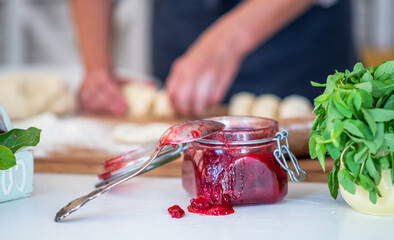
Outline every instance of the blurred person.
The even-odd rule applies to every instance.
[[[349,0],[170,0],[154,0],[153,23],[153,74],[161,79],[166,79],[165,86],[175,110],[182,115],[201,115],[207,109],[218,104],[236,92],[247,91],[257,94],[266,93],[273,93],[283,97],[292,94],[301,94],[311,99],[319,93],[310,86],[310,81],[322,81],[336,69],[343,70],[352,66],[357,61],[351,34]],[[112,30],[111,25],[114,3],[109,0],[73,0],[72,6],[81,50],[85,67],[85,76],[79,92],[81,106],[85,111],[104,112],[122,116],[126,110],[126,104],[120,92],[122,82],[113,71],[111,43]]]

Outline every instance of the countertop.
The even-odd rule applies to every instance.
[[[326,183],[290,183],[288,196],[280,203],[269,205],[249,205],[235,206],[235,213],[227,216],[204,216],[188,213],[181,219],[172,219],[167,211],[168,207],[177,204],[186,209],[191,197],[181,187],[181,178],[138,177],[118,187],[87,204],[82,208],[58,224],[53,221],[56,212],[71,200],[87,193],[92,190],[97,180],[95,175],[55,174],[35,173],[35,189],[32,197],[3,203],[0,204],[0,239],[8,240],[51,239],[55,240],[70,239],[221,239],[351,239],[393,239],[394,217],[384,216],[373,216],[359,213],[354,211],[340,198],[336,201],[331,198]]]

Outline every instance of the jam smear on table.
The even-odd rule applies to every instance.
[[[184,210],[178,205],[175,205],[173,206],[169,208],[168,207],[168,211],[172,218],[182,218],[185,214]]]

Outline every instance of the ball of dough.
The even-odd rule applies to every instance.
[[[255,99],[255,95],[251,93],[247,92],[240,92],[238,93],[233,95],[230,100],[229,111],[229,115],[237,115],[242,116],[251,114],[251,109],[253,105]]]
[[[153,101],[157,91],[156,87],[146,84],[137,82],[133,82],[125,85],[122,90],[125,98],[127,102],[129,111],[129,116],[136,117],[140,117],[147,116],[150,112],[153,105]]]
[[[278,115],[278,111],[280,102],[280,98],[277,96],[273,94],[263,94],[256,98],[252,107],[251,114],[253,116],[269,118],[276,119]]]
[[[307,116],[312,114],[313,108],[311,102],[306,98],[302,96],[298,95],[292,95],[283,99],[279,107],[279,118],[289,118],[302,117]]]
[[[170,117],[174,116],[174,112],[175,113],[170,101],[169,97],[166,91],[165,90],[161,90],[156,93],[156,95],[154,101],[152,112],[153,115],[161,117]]]
[[[0,80],[0,101],[4,106],[10,116],[11,119],[22,119],[48,111],[53,111],[52,105],[56,105],[56,109],[55,113],[65,113],[75,109],[75,99],[69,90],[67,85],[61,75],[42,72],[14,72],[2,76]],[[68,98],[64,103],[59,105],[59,101],[63,101],[62,98]]]
[[[163,123],[155,123],[144,125],[140,125],[127,123],[125,124],[120,124],[115,127],[112,134],[114,139],[119,142],[124,143],[135,144],[146,143],[152,141],[158,141],[161,136],[171,125]]]

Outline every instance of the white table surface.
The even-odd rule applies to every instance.
[[[255,205],[235,206],[235,213],[227,216],[204,216],[188,213],[181,219],[172,219],[166,209],[176,203],[186,210],[191,197],[182,188],[180,178],[166,178],[138,177],[120,186],[88,204],[58,224],[53,221],[56,212],[71,200],[87,193],[92,189],[97,180],[96,176],[92,175],[58,174],[49,174],[37,173],[35,177],[35,190],[32,197],[0,204],[0,240],[39,239],[67,240],[82,239],[109,239],[113,240],[128,239],[261,239],[377,239],[394,239],[394,217],[365,215],[354,211],[341,199],[334,201],[329,195],[327,185],[323,183],[290,183],[288,196],[279,203],[271,205]]]

